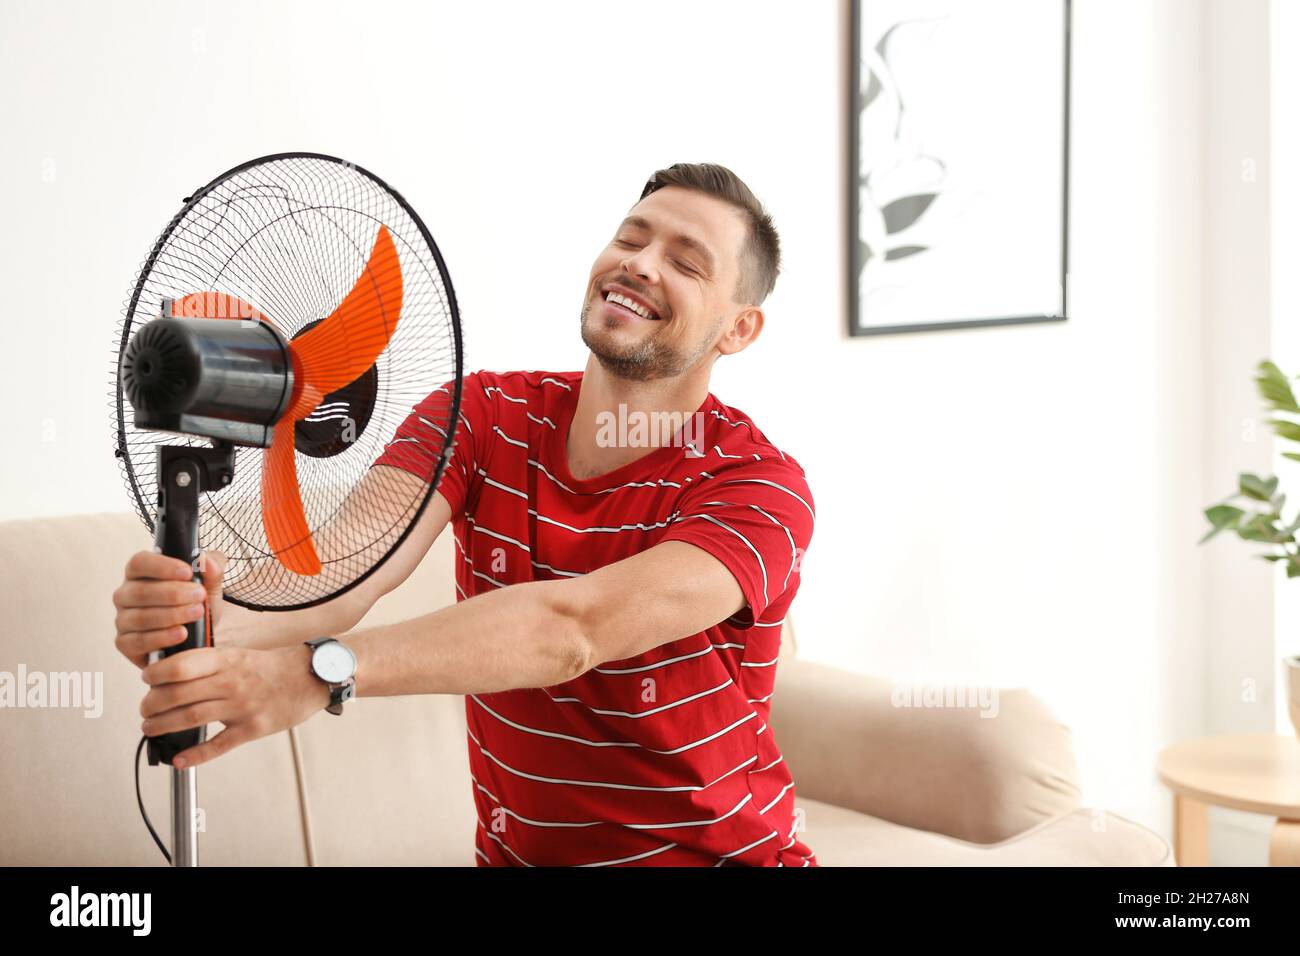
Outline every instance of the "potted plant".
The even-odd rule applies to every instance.
[[[1268,562],[1284,562],[1288,578],[1300,577],[1300,548],[1295,535],[1300,528],[1300,512],[1292,522],[1284,524],[1282,513],[1287,496],[1278,492],[1277,476],[1262,477],[1248,473],[1240,473],[1237,492],[1222,502],[1204,510],[1211,527],[1199,543],[1203,543],[1222,531],[1233,531],[1243,540],[1261,542],[1278,547],[1276,552],[1257,555]],[[1255,382],[1261,396],[1273,414],[1268,421],[1278,436],[1289,441],[1300,443],[1300,409],[1288,379],[1273,362],[1266,360],[1259,362]],[[1300,736],[1300,654],[1284,658],[1291,720],[1296,731]],[[1283,457],[1300,462],[1300,451],[1283,451]],[[1246,508],[1230,504],[1235,499],[1241,499]]]

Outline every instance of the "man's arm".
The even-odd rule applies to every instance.
[[[284,646],[320,636],[340,634],[356,626],[378,599],[396,588],[409,577],[450,520],[450,506],[441,493],[434,493],[417,523],[396,551],[369,577],[339,597],[310,608],[290,612],[256,611],[234,605],[224,607],[218,640],[231,646],[264,649]],[[371,468],[345,503],[331,529],[317,536],[316,544],[323,560],[334,554],[354,553],[360,542],[374,540],[401,519],[395,509],[422,496],[427,483],[402,469],[382,465]]]
[[[463,694],[549,686],[567,681],[606,661],[628,658],[717,624],[746,606],[741,588],[727,567],[706,551],[686,542],[669,541],[580,577],[514,584],[405,622],[361,631],[347,640],[357,656],[356,692],[358,696],[391,696],[434,693]]]
[[[682,541],[665,541],[644,552],[576,578],[514,584],[403,623],[363,631],[347,640],[357,656],[356,693],[360,696],[454,693],[465,694],[550,686],[567,681],[606,661],[623,659],[698,632],[734,614],[747,604],[739,583],[723,563],[701,547]],[[307,646],[262,649],[203,647],[157,661],[143,669],[142,679],[152,687],[141,703],[142,731],[150,737],[220,720],[226,728],[211,739],[178,755],[172,766],[201,764],[249,741],[299,724],[329,704],[329,688],[311,673]]]
[[[756,463],[697,490],[660,542],[648,550],[578,577],[509,585],[406,622],[347,635],[357,656],[356,693],[362,696],[450,693],[465,694],[553,686],[575,678],[603,662],[623,660],[701,631],[743,611],[757,622],[778,597],[798,585],[802,558],[812,535],[815,515],[811,493],[797,465],[756,459]],[[308,647],[300,645],[266,650],[239,648],[198,648],[148,665],[141,676],[151,688],[141,705],[145,734],[152,736],[220,720],[227,727],[217,736],[181,756],[192,764],[204,762],[246,742],[305,721],[329,702],[328,688],[310,672]]]

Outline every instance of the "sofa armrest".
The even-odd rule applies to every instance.
[[[778,743],[790,767],[798,796],[841,806],[905,826],[979,843],[994,843],[1080,807],[1080,790],[1069,728],[1055,719],[1046,706],[1026,689],[1000,690],[983,707],[973,696],[966,706],[910,706],[914,687],[794,658],[780,661],[770,721]]]

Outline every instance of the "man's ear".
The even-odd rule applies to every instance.
[[[741,351],[757,340],[761,333],[764,322],[764,314],[759,307],[749,307],[739,313],[719,340],[717,347],[720,353],[725,355],[734,354]]]

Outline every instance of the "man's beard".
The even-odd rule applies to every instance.
[[[650,335],[638,344],[620,347],[607,339],[605,332],[615,320],[607,320],[598,315],[593,315],[593,303],[589,301],[584,307],[580,316],[581,337],[584,343],[596,357],[606,372],[617,378],[636,381],[647,381],[678,376],[697,362],[708,348],[721,326],[723,316],[719,316],[713,327],[689,354],[659,341],[657,335]]]

